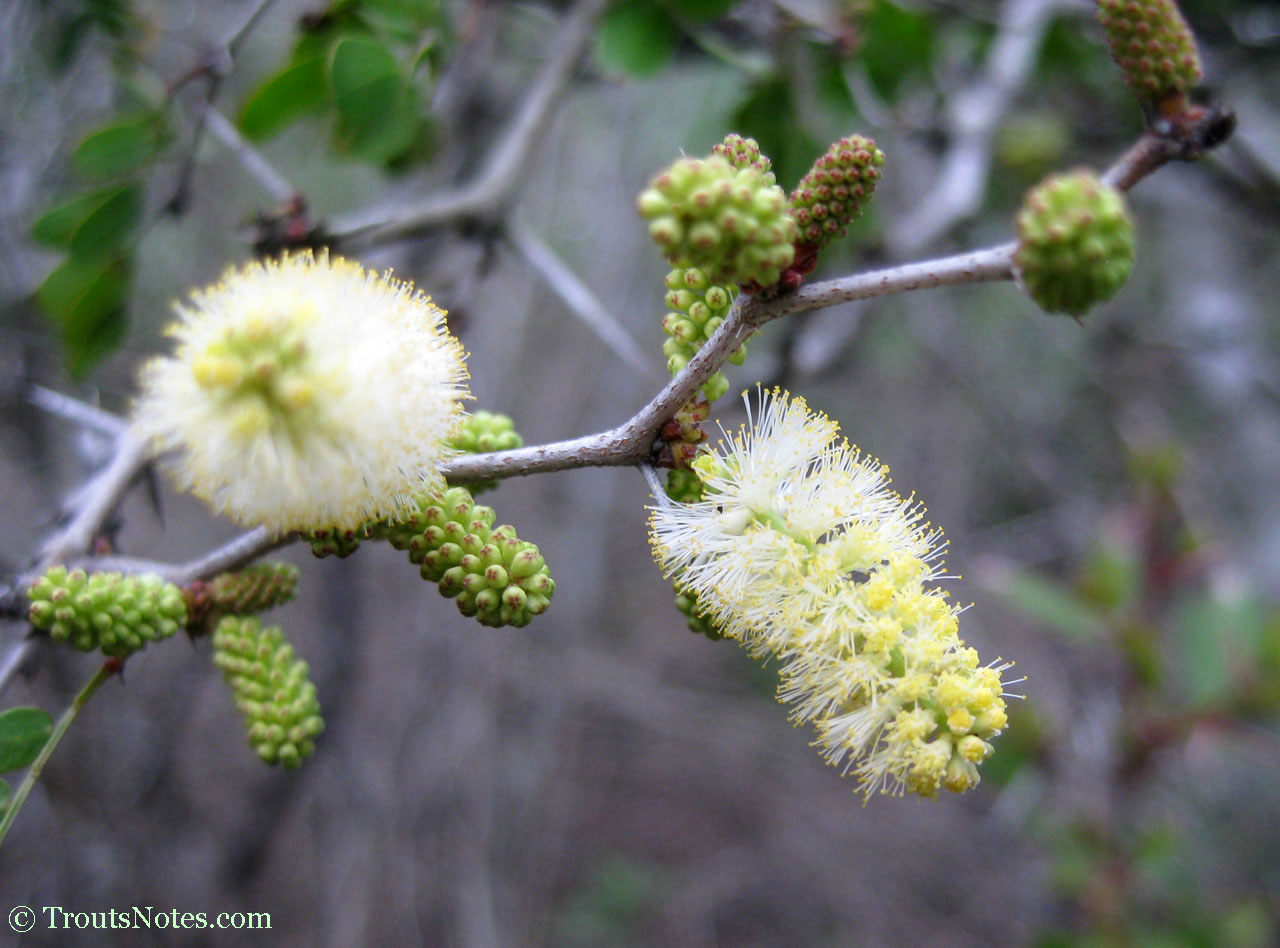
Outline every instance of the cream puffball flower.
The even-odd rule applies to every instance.
[[[173,356],[156,358],[144,367],[134,417],[139,430],[158,450],[173,452],[171,468],[178,485],[243,525],[263,525],[278,531],[327,527],[353,528],[366,519],[393,516],[405,509],[414,491],[444,486],[438,466],[454,453],[446,445],[462,419],[461,400],[468,397],[464,349],[444,326],[445,313],[409,283],[373,273],[345,259],[307,252],[229,270],[218,284],[196,291],[176,308],[179,318],[167,331],[177,341]]]

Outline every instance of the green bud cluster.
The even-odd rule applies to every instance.
[[[703,425],[710,413],[710,402],[705,398],[696,395],[681,406],[670,420],[661,428],[660,449],[655,460],[660,466],[681,469],[689,467],[707,438],[707,433]]]
[[[324,728],[314,684],[308,678],[309,669],[305,661],[298,659],[278,626],[263,627],[256,617],[225,616],[214,631],[214,661],[233,691],[235,704],[244,717],[249,743],[263,762],[294,768],[314,752],[314,739]]]
[[[375,522],[366,522],[354,528],[347,529],[334,527],[317,529],[304,532],[303,537],[310,545],[313,555],[319,558],[334,556],[344,558],[354,554],[363,541],[373,536]]]
[[[1091,171],[1084,169],[1050,177],[1029,192],[1016,220],[1019,239],[1014,262],[1020,283],[1035,302],[1048,312],[1063,312],[1078,318],[1094,305],[1113,296],[1126,281],[1134,261],[1134,230],[1121,193],[1101,182]]]
[[[702,635],[714,641],[722,640],[724,636],[711,619],[703,615],[699,609],[696,594],[681,587],[677,579],[674,586],[676,608],[686,617],[688,627],[691,632]],[[695,503],[702,500],[704,495],[703,482],[694,469],[677,469],[669,471],[667,480],[666,491],[669,498],[678,503]]]
[[[448,446],[464,454],[485,453],[515,449],[523,446],[523,439],[515,430],[513,421],[508,415],[482,410],[464,416],[462,424],[453,437],[447,442]]]
[[[1174,0],[1098,0],[1098,14],[1110,50],[1126,81],[1140,101],[1150,104],[1157,103],[1171,93],[1180,93],[1195,85],[1201,78],[1201,66],[1194,36]]]
[[[285,562],[262,562],[238,571],[220,574],[208,584],[210,606],[218,612],[245,615],[265,611],[293,600],[297,596],[298,568]]]
[[[675,589],[675,603],[677,608],[686,618],[690,632],[704,636],[713,641],[720,641],[725,637],[715,624],[713,620],[700,612],[696,595],[690,592],[683,590],[677,585]]]
[[[681,469],[677,468],[668,472],[666,491],[668,497],[675,502],[685,504],[695,503],[703,499],[703,485],[701,479],[695,471],[687,468]]]
[[[479,410],[465,416],[457,433],[449,440],[448,445],[463,454],[472,454],[511,450],[523,446],[523,439],[515,429],[513,420],[504,414]],[[468,484],[473,494],[496,487],[498,482],[494,480],[485,480]]]
[[[669,310],[663,320],[663,329],[668,337],[664,342],[663,349],[669,371],[674,375],[683,369],[695,353],[707,342],[728,316],[737,293],[735,285],[713,285],[705,271],[699,268],[678,268],[669,272],[664,280],[667,291],[665,302]],[[702,388],[709,401],[714,401],[728,390],[728,383],[722,372],[716,372]],[[729,359],[733,364],[740,365],[746,358],[745,343]]]
[[[515,429],[513,420],[505,414],[479,410],[464,417],[455,434],[448,440],[447,445],[461,454],[486,453],[513,449],[523,446],[523,440]],[[304,537],[310,544],[313,554],[321,558],[331,556],[343,558],[354,554],[364,540],[383,537],[402,529],[403,524],[384,521],[368,521],[353,529],[325,528],[305,532]],[[497,480],[486,480],[467,485],[474,494],[497,486]]]
[[[117,572],[87,573],[81,569],[68,570],[59,564],[51,568],[28,588],[29,619],[36,627],[47,631],[53,641],[66,642],[81,652],[99,649],[109,657],[124,657],[142,648],[149,642],[167,638],[187,624],[187,610],[182,589],[153,575],[123,575]]]
[[[721,157],[736,169],[752,168],[758,171],[769,185],[776,183],[776,177],[772,172],[771,160],[763,155],[758,144],[754,139],[731,133],[725,137],[722,143],[713,146],[711,155]]]
[[[819,250],[846,233],[849,223],[860,215],[863,207],[873,194],[884,162],[884,154],[871,139],[858,135],[851,135],[834,142],[801,180],[790,196],[791,213],[797,225],[800,240]]]
[[[492,508],[476,504],[468,489],[454,486],[441,493],[423,495],[416,511],[403,521],[390,525],[383,533],[395,548],[407,551],[412,562],[419,564],[422,578],[437,583],[440,593],[457,601],[459,611],[487,626],[523,626],[547,609],[556,586],[536,545],[519,539],[511,525],[494,526],[496,515]]]
[[[681,158],[655,178],[636,200],[639,211],[649,223],[649,233],[674,267],[704,269],[711,284],[754,282],[766,287],[775,284],[794,258],[795,225],[788,214],[786,196],[769,175],[753,167],[737,169],[724,158],[713,155],[705,160]]]

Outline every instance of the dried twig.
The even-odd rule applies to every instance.
[[[37,407],[74,423],[86,429],[114,438],[119,436],[127,427],[127,423],[122,418],[86,402],[38,385],[32,385],[28,393],[28,401]]]
[[[338,221],[329,234],[335,244],[347,250],[414,236],[443,225],[498,216],[509,203],[510,196],[519,183],[520,171],[539,132],[546,126],[548,118],[592,37],[596,20],[606,4],[606,0],[580,0],[567,18],[551,56],[534,82],[503,137],[490,153],[484,168],[477,179],[455,190],[436,195],[414,208],[370,221]]]
[[[231,122],[211,104],[207,102],[202,105],[201,113],[205,128],[239,163],[246,173],[258,183],[275,204],[286,205],[301,192],[289,182],[262,156],[260,152],[247,142]]]
[[[659,371],[637,342],[628,334],[616,317],[595,294],[538,235],[534,233],[517,217],[506,222],[505,236],[535,274],[554,292],[577,318],[601,339],[617,357],[650,380],[665,381],[666,375]]]
[[[114,457],[93,479],[81,505],[66,525],[45,540],[38,552],[39,571],[83,553],[88,549],[135,476],[145,465],[149,456],[149,444],[128,428],[118,435]]]
[[[931,188],[918,202],[914,211],[900,219],[892,230],[889,242],[899,254],[907,255],[928,245],[979,209],[985,192],[991,157],[991,142],[996,129],[1031,70],[1043,36],[1063,0],[1006,0],[999,16],[999,30],[987,57],[984,73],[973,85],[955,92],[949,98],[947,123],[951,130],[950,143]]]

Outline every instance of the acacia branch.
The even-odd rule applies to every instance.
[[[1013,280],[1016,241],[989,248],[815,283],[771,299],[741,295],[722,326],[660,393],[624,424],[597,434],[504,452],[460,457],[442,468],[448,478],[463,481],[504,478],[590,466],[626,466],[647,462],[660,429],[761,325],[780,317],[855,301],[944,286]],[[1157,126],[1142,136],[1102,178],[1114,187],[1125,192],[1170,160],[1192,156],[1220,143],[1223,123],[1231,124],[1230,113],[1209,110],[1176,128]]]
[[[661,428],[761,325],[780,317],[854,301],[943,286],[1014,279],[1012,242],[980,250],[816,283],[770,299],[741,295],[717,332],[650,402],[623,424],[596,434],[503,452],[463,456],[443,465],[440,472],[453,481],[496,479],[591,466],[634,466],[648,463]],[[115,458],[91,483],[86,502],[67,525],[49,538],[41,548],[40,567],[15,583],[5,600],[20,600],[25,586],[48,566],[85,551],[134,475],[148,461],[147,445],[127,429],[120,435]],[[1186,114],[1176,125],[1158,122],[1103,175],[1103,180],[1124,192],[1170,160],[1194,157],[1224,141],[1234,128],[1234,118],[1227,110],[1203,109]],[[296,534],[276,535],[262,527],[246,532],[203,557],[162,571],[172,582],[185,583],[247,564],[265,553],[298,539]],[[0,690],[29,654],[31,639],[14,646],[0,663]],[[83,563],[102,565],[101,558]]]
[[[256,179],[266,183],[267,191],[275,196],[271,177],[282,180],[242,139],[237,149],[228,143],[227,130],[235,139],[240,137],[213,105],[230,70],[232,63],[242,44],[257,27],[276,0],[259,0],[239,25],[232,30],[225,41],[205,53],[198,64],[170,87],[170,98],[191,80],[203,77],[207,83],[195,118],[189,150],[179,169],[173,194],[166,203],[166,207],[177,215],[185,211],[190,195],[200,143],[206,131],[210,131],[232,150]],[[266,167],[267,177],[260,177],[261,168],[254,166],[243,156],[247,150],[256,161],[256,165]],[[224,128],[213,128],[220,121]],[[284,199],[291,197],[295,192],[291,190]]]
[[[184,586],[198,580],[208,580],[220,574],[243,568],[267,553],[298,540],[298,533],[277,534],[261,526],[244,532],[202,556],[180,564],[171,564],[136,557],[111,555],[83,558],[70,564],[87,571],[102,572],[112,571],[127,574],[153,574],[175,585]]]

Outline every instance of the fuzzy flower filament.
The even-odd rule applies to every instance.
[[[923,507],[889,488],[888,468],[839,439],[837,425],[796,398],[763,390],[748,406],[749,423],[693,462],[705,490],[701,502],[663,505],[652,509],[651,538],[656,560],[718,628],[756,655],[780,660],[779,699],[790,706],[793,720],[812,724],[822,756],[858,779],[865,793],[910,791],[931,798],[942,786],[958,792],[978,784],[977,765],[992,752],[989,740],[1005,728],[1002,665],[980,666],[978,656],[958,636],[958,608],[935,583],[943,578],[941,533],[925,521]]]
[[[410,285],[338,258],[304,253],[230,270],[220,284],[195,292],[188,303],[177,305],[179,319],[168,331],[178,341],[173,356],[154,360],[145,367],[135,417],[140,430],[161,450],[173,452],[176,482],[244,525],[266,525],[277,530],[333,528],[353,529],[365,520],[402,513],[416,489],[444,485],[437,466],[455,452],[447,442],[459,426],[467,376],[463,349],[444,327],[444,313]]]

